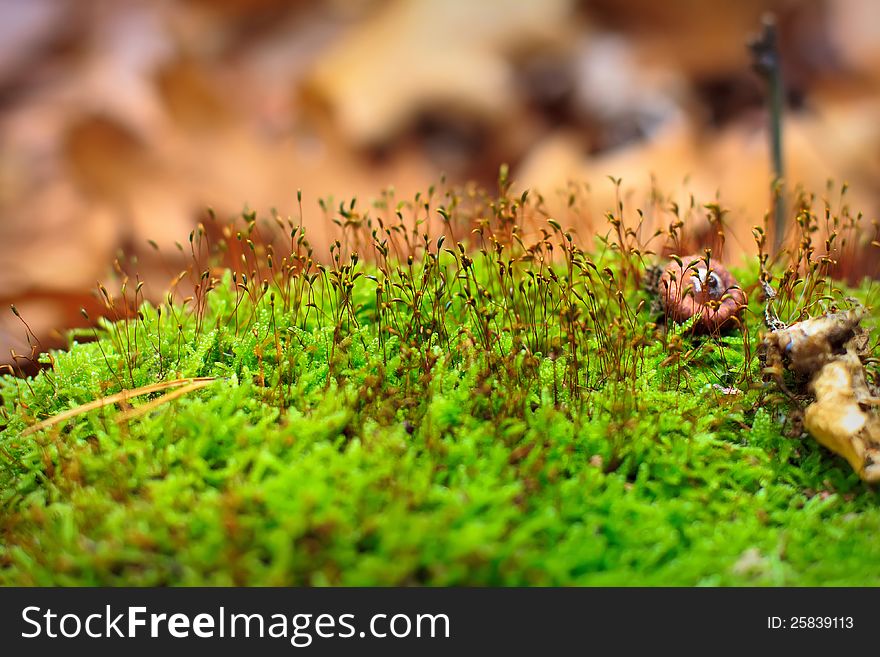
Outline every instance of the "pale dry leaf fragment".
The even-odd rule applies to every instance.
[[[870,483],[880,482],[880,417],[877,412],[879,400],[869,388],[861,358],[867,354],[868,334],[859,324],[864,311],[852,310],[809,319],[770,332],[763,341],[768,372],[774,372],[780,387],[782,367],[811,378],[809,386],[816,400],[805,409],[804,426],[818,442],[846,459],[861,479]]]
[[[807,407],[805,414],[805,427],[813,437],[830,450],[844,457],[863,480],[873,483],[880,480],[880,421],[871,404],[863,404],[859,397],[869,397],[861,362],[854,352],[848,351],[822,367],[811,382],[811,387],[816,397],[816,402]]]
[[[758,575],[766,571],[769,564],[767,559],[758,548],[753,547],[746,550],[734,564],[732,567],[732,572],[737,575],[743,576],[752,575]]]

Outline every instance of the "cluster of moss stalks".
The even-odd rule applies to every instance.
[[[705,214],[715,239],[723,238],[724,212],[716,206],[680,208],[655,195],[655,203],[628,226],[620,202],[589,246],[548,216],[539,195],[512,195],[503,175],[497,195],[471,189],[435,191],[398,204],[389,191],[365,211],[353,202],[320,206],[339,234],[327,257],[314,254],[302,228],[302,208],[293,218],[243,216],[226,225],[209,215],[179,248],[190,260],[161,304],[147,303],[143,286],[118,262],[118,290],[98,286],[109,317],[95,329],[71,334],[69,349],[39,356],[44,368],[37,376],[0,378],[0,584],[31,585],[880,585],[880,499],[846,464],[801,433],[796,406],[763,380],[758,349],[764,311],[757,283],[762,276],[778,289],[777,310],[789,320],[870,299],[871,285],[845,291],[827,276],[844,239],[859,223],[845,212],[813,215],[814,199],[804,198],[797,212],[800,246],[776,259],[763,252],[764,231],[755,229],[760,256],[734,270],[751,299],[740,325],[725,335],[693,336],[692,325],[668,326],[654,312],[643,283],[660,253],[680,253],[690,217]],[[822,246],[810,241],[823,220],[831,237]]]

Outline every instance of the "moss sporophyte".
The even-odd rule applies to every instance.
[[[130,263],[117,263],[118,282],[98,289],[106,313],[93,330],[72,332],[65,351],[15,356],[14,368],[38,358],[43,369],[35,377],[3,376],[0,435],[0,584],[80,585],[667,584],[880,584],[880,510],[875,489],[862,482],[847,462],[806,436],[802,409],[811,399],[793,371],[779,369],[780,388],[754,348],[766,333],[761,281],[774,290],[773,315],[785,326],[829,312],[873,306],[873,284],[847,288],[830,277],[856,243],[859,222],[847,213],[826,212],[827,242],[814,246],[822,203],[805,195],[796,206],[796,247],[772,255],[764,249],[764,228],[755,228],[759,256],[720,267],[718,244],[707,254],[688,231],[695,215],[722,216],[718,206],[680,208],[659,195],[651,212],[629,213],[620,201],[590,244],[548,214],[543,197],[534,193],[513,194],[504,175],[497,194],[434,188],[403,202],[387,190],[374,205],[320,203],[338,232],[327,253],[315,254],[301,219],[246,213],[227,224],[209,214],[168,262],[188,258],[167,293],[158,294],[132,277]],[[700,254],[694,275],[709,305],[740,289],[747,304],[725,330],[694,331],[705,315],[675,316],[670,305],[654,309],[646,284],[651,267],[677,254],[685,270],[690,253]],[[876,360],[864,357],[865,386],[877,385]],[[868,311],[861,324],[871,332],[877,317]],[[575,189],[568,207],[580,207]]]

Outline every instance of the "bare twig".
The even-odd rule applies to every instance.
[[[769,14],[762,18],[762,32],[747,44],[752,53],[753,67],[767,81],[768,91],[770,149],[774,175],[772,186],[775,219],[774,244],[776,252],[780,248],[785,232],[784,170],[782,140],[782,132],[784,101],[784,91],[775,17]]]

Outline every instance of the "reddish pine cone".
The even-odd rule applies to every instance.
[[[722,264],[710,259],[707,269],[706,257],[701,255],[689,255],[681,259],[681,264],[675,260],[671,260],[663,271],[658,284],[658,292],[668,318],[678,323],[682,323],[699,313],[702,317],[694,324],[693,331],[699,333],[714,333],[733,324],[746,304],[746,296],[731,273]]]

